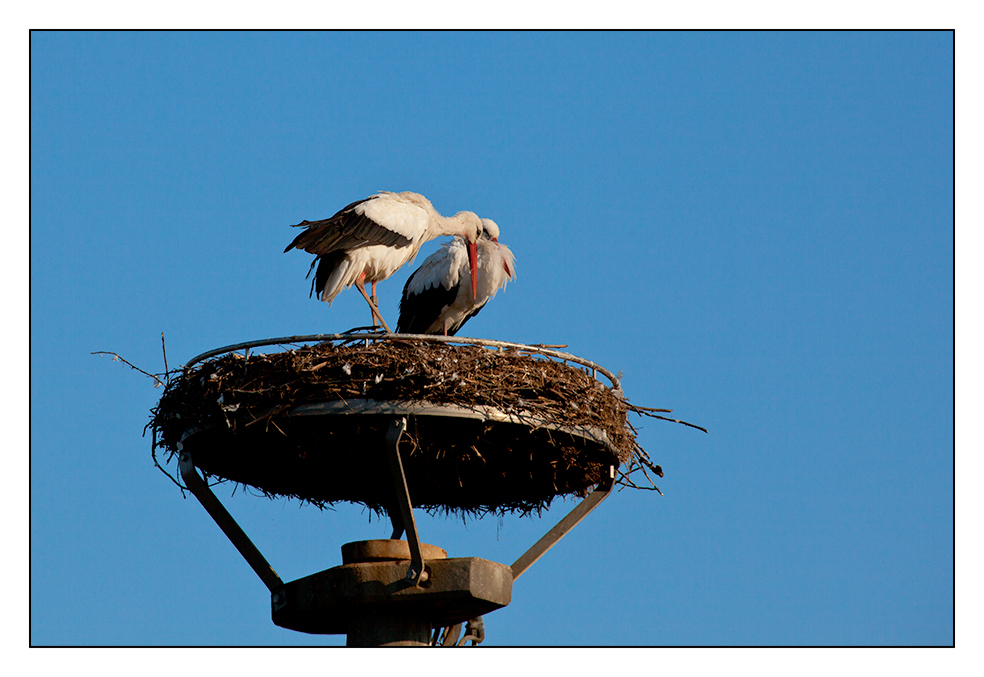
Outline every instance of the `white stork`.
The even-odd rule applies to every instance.
[[[478,314],[487,302],[511,279],[515,279],[514,255],[509,248],[498,242],[499,228],[491,219],[482,218],[483,230],[478,240],[477,291],[471,295],[463,277],[469,264],[464,240],[456,237],[426,259],[407,281],[400,304],[400,313],[397,331],[401,333],[455,335],[470,318]]]
[[[417,193],[380,191],[376,194],[348,205],[330,218],[313,222],[304,220],[294,227],[306,227],[285,249],[285,253],[296,247],[317,256],[310,266],[317,269],[312,285],[312,293],[317,292],[321,300],[330,303],[340,291],[355,284],[372,309],[374,327],[377,318],[387,331],[391,331],[379,312],[376,296],[376,283],[391,276],[408,261],[412,261],[423,243],[440,236],[457,235],[466,243],[473,293],[477,285],[476,243],[483,224],[474,212],[462,211],[451,217],[442,217],[425,197]],[[372,299],[368,296],[364,286],[365,282],[372,282]]]

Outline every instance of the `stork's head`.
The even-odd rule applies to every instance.
[[[498,242],[498,238],[500,233],[498,225],[491,219],[486,218],[482,218],[481,221],[483,228],[482,236],[495,242]]]
[[[482,221],[474,212],[466,211],[460,211],[453,215],[449,220],[453,225],[452,227],[453,233],[442,233],[458,235],[470,243],[475,243],[481,234],[483,229]]]

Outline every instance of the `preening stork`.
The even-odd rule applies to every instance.
[[[511,279],[515,279],[514,255],[509,248],[498,242],[499,229],[493,220],[482,218],[483,229],[478,240],[477,290],[472,294],[465,280],[469,264],[465,241],[456,237],[426,259],[407,281],[400,304],[400,313],[397,331],[401,333],[455,335],[470,318],[478,314],[487,302]]]
[[[483,227],[479,217],[472,212],[462,211],[450,217],[443,217],[425,197],[417,193],[380,191],[376,194],[348,205],[330,218],[317,221],[303,221],[295,226],[306,228],[286,247],[285,252],[298,248],[317,256],[311,265],[311,271],[317,268],[312,285],[312,294],[316,291],[321,300],[330,303],[340,291],[354,284],[371,307],[374,327],[377,319],[387,331],[391,331],[379,312],[376,294],[376,283],[389,277],[407,262],[412,261],[423,243],[440,236],[453,235],[461,238],[467,250],[473,295],[477,284],[477,238]],[[372,284],[372,298],[367,294],[364,286],[367,281]]]

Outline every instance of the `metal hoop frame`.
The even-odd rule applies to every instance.
[[[257,347],[319,342],[335,342],[340,343],[365,341],[367,346],[369,342],[387,341],[391,342],[410,341],[471,345],[502,350],[516,350],[540,355],[562,361],[575,363],[590,369],[593,377],[597,379],[599,374],[604,375],[611,383],[610,387],[620,395],[622,391],[618,377],[602,366],[575,355],[538,345],[530,345],[496,340],[436,335],[404,334],[357,332],[353,330],[347,333],[333,334],[300,335],[243,342],[207,351],[196,356],[183,366],[186,370],[199,362],[218,355]]]

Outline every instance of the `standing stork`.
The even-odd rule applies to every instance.
[[[443,217],[425,197],[417,193],[380,191],[376,194],[348,205],[330,218],[313,222],[305,220],[294,227],[306,227],[285,249],[285,253],[296,247],[317,256],[308,274],[317,267],[312,287],[322,301],[330,303],[340,291],[354,284],[369,304],[375,327],[378,320],[387,331],[392,332],[379,312],[376,294],[376,283],[391,276],[408,261],[412,261],[423,243],[440,236],[457,235],[466,243],[473,295],[477,284],[477,238],[483,227],[479,218],[474,212],[462,211],[450,217]],[[371,282],[372,297],[366,294],[365,282]]]
[[[468,258],[465,241],[456,237],[426,259],[407,281],[400,304],[400,313],[397,331],[401,333],[455,335],[470,318],[478,314],[487,302],[511,279],[515,279],[514,255],[509,248],[498,242],[499,228],[491,219],[482,218],[483,229],[478,240],[477,291],[470,294],[464,279]]]

